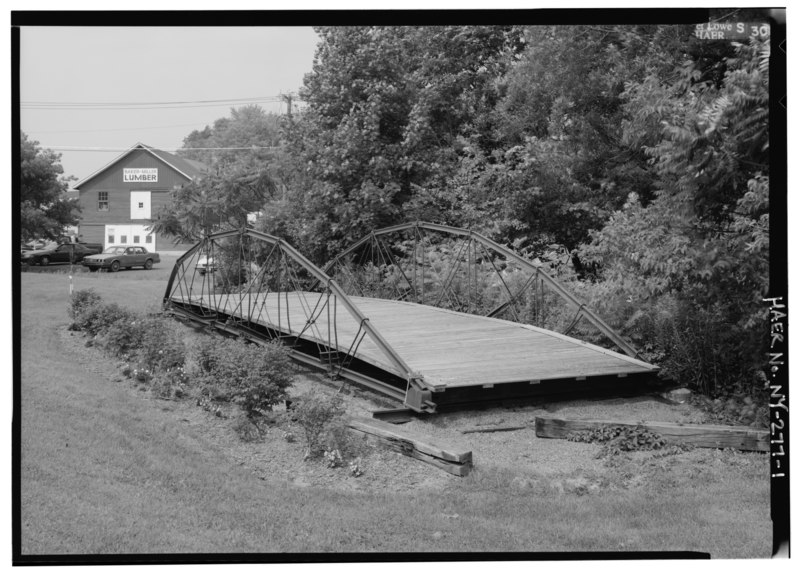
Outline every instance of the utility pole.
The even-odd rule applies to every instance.
[[[291,121],[292,117],[292,101],[293,95],[291,92],[287,94],[281,94],[281,98],[286,102],[287,106],[287,115]]]

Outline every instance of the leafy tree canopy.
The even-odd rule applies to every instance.
[[[287,146],[303,176],[303,202],[312,208],[296,215],[309,222],[309,228],[323,235],[298,237],[300,243],[314,243],[315,254],[323,260],[376,225],[390,224],[415,214],[407,209],[409,200],[421,190],[446,187],[448,179],[458,168],[462,150],[472,138],[485,147],[493,145],[491,126],[483,120],[498,100],[494,80],[503,73],[521,47],[521,31],[509,26],[445,27],[333,27],[316,29],[321,38],[311,74],[307,75],[301,96],[309,105],[304,115],[292,124]]]
[[[20,132],[21,157],[20,220],[22,240],[30,240],[36,238],[56,239],[64,233],[65,227],[78,224],[79,206],[77,200],[67,199],[64,195],[72,178],[63,178],[63,169],[60,163],[60,155],[52,151],[40,148],[37,141],[29,140],[25,132]]]
[[[248,105],[231,109],[230,117],[221,118],[215,121],[213,127],[207,126],[202,130],[194,130],[184,140],[183,149],[178,151],[179,155],[205,163],[217,171],[223,171],[235,165],[239,168],[256,169],[269,162],[272,152],[269,148],[277,147],[280,142],[280,117],[274,114],[266,113],[259,105]],[[230,148],[253,148],[248,150]]]
[[[218,230],[245,227],[248,214],[261,211],[265,203],[275,192],[277,185],[274,171],[276,148],[280,142],[280,118],[273,114],[268,114],[256,104],[231,110],[231,117],[218,119],[212,127],[190,133],[184,140],[184,150],[179,150],[179,155],[206,163],[211,169],[211,173],[173,192],[172,202],[162,210],[153,225],[155,231],[174,237],[177,242],[195,242],[206,234]]]
[[[698,364],[679,359],[680,338],[670,339],[665,345],[670,352],[667,362],[668,373],[679,379],[690,379],[706,391],[718,391],[721,386],[752,377],[764,361],[765,312],[761,300],[767,293],[769,270],[769,141],[768,132],[769,42],[753,40],[748,45],[737,44],[735,57],[729,60],[721,85],[706,79],[691,63],[682,65],[671,82],[651,74],[638,84],[629,84],[624,95],[630,125],[639,125],[642,133],[658,125],[659,134],[650,133],[644,138],[653,144],[644,147],[654,171],[655,198],[644,206],[635,193],[582,250],[586,259],[596,263],[606,285],[617,291],[617,300],[626,297],[628,311],[616,314],[629,317],[629,326],[644,319],[654,323],[652,312],[668,300],[677,314],[696,321],[708,337],[723,331],[730,337],[716,346]],[[644,329],[645,337],[653,337],[651,330]]]

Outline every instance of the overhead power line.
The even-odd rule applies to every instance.
[[[181,127],[196,127],[198,123],[193,123],[189,124],[179,124],[155,126],[142,126],[122,128],[94,129],[72,130],[24,130],[28,135],[35,134],[55,134],[78,133],[112,132],[123,131],[142,131],[158,129],[167,129]]]
[[[30,110],[60,110],[83,111],[95,111],[136,110],[169,109],[213,108],[214,107],[228,107],[232,103],[220,103],[218,104],[177,105],[127,106],[109,106],[105,107],[75,106],[65,105],[59,106],[55,105],[51,106],[34,106],[21,104],[19,108]],[[267,102],[263,100],[254,100],[249,102],[254,104],[261,103],[280,103],[276,100]]]
[[[79,102],[57,101],[42,101],[20,102],[26,104],[61,105],[88,105],[92,106],[115,105],[155,105],[178,104],[215,103],[246,101],[257,100],[266,100],[271,99],[276,101],[280,101],[281,95],[273,96],[256,96],[245,98],[232,98],[209,100],[188,100],[166,101],[140,102],[126,102],[122,101],[116,102]]]
[[[277,150],[282,148],[279,146],[248,146],[246,147],[205,147],[183,148],[171,148],[153,147],[157,150],[170,152],[185,151],[246,151],[269,150]],[[41,148],[57,151],[80,151],[103,152],[121,152],[130,150],[130,147],[85,147],[63,146],[49,146],[40,144]]]
[[[118,102],[80,102],[58,101],[23,101],[19,103],[22,109],[36,109],[55,110],[59,109],[82,110],[110,110],[133,109],[163,109],[182,108],[215,107],[227,106],[233,104],[281,103],[285,101],[285,97],[281,94],[273,96],[258,96],[247,98],[232,98],[216,100],[196,100],[137,102],[124,101]]]

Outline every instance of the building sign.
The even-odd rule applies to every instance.
[[[158,168],[123,168],[123,182],[158,182]]]
[[[729,22],[710,22],[702,24],[697,24],[695,28],[695,36],[700,39],[709,40],[737,40],[745,39],[752,36],[763,39],[770,36],[770,25],[766,23],[740,22]]]

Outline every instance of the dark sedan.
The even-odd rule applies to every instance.
[[[65,243],[52,248],[40,250],[27,251],[23,251],[21,255],[21,263],[31,265],[41,265],[45,266],[54,263],[76,263],[81,262],[84,258],[97,252],[98,251],[78,243]]]

